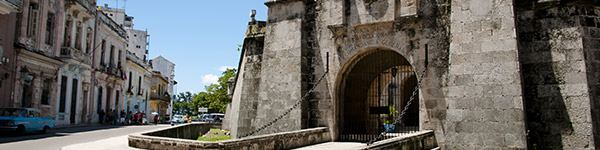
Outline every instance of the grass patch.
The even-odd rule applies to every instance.
[[[208,132],[202,136],[198,137],[198,139],[196,140],[203,141],[208,141],[212,142],[216,141],[223,140],[231,139],[231,137],[227,135],[228,133],[229,132],[218,129],[210,129],[209,132]]]
[[[227,140],[232,138],[229,136],[225,136],[223,137],[198,137],[198,139],[196,140],[201,141],[206,141],[213,142],[223,140]]]

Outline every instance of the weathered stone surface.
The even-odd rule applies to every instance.
[[[250,131],[268,122],[290,107],[314,86],[321,75],[326,74],[325,78],[296,110],[259,134],[265,134],[311,127],[326,126],[331,128],[331,138],[337,141],[343,127],[343,107],[346,76],[363,58],[379,50],[389,50],[401,55],[418,75],[427,67],[419,93],[419,128],[433,130],[440,147],[444,149],[514,149],[537,148],[594,149],[599,144],[600,134],[598,130],[600,111],[595,109],[600,100],[598,85],[600,81],[600,28],[600,10],[596,4],[585,0],[573,1],[549,0],[426,0],[422,1],[404,0],[383,0],[375,1],[353,0],[334,0],[312,1],[286,0],[267,2],[270,9],[264,41],[264,53],[254,56],[244,55],[241,68],[252,68],[241,70],[243,83],[236,91],[233,108],[239,110],[237,120],[237,132]]]
[[[233,150],[246,149],[250,150],[269,149],[289,149],[294,148],[331,141],[331,140],[328,128],[323,127],[296,131],[279,133],[240,139],[225,140],[215,142],[197,141],[198,133],[204,133],[208,131],[211,126],[210,124],[200,123],[192,123],[160,130],[134,134],[129,135],[128,140],[129,146],[143,149],[172,150],[207,149]],[[181,137],[173,136],[176,135],[187,135],[190,133],[194,133],[193,138]]]

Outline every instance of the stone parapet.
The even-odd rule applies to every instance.
[[[329,129],[325,127],[286,132],[264,135],[239,139],[226,140],[214,142],[199,141],[187,139],[175,138],[174,134],[186,134],[187,130],[194,133],[194,134],[202,129],[208,129],[211,124],[199,123],[192,123],[178,126],[162,130],[158,130],[144,133],[131,134],[128,138],[129,142],[129,146],[137,148],[148,149],[166,149],[170,150],[185,149],[268,149],[287,149],[294,148],[331,141]],[[163,135],[167,133],[172,137],[167,137],[151,136],[154,135]]]
[[[401,150],[427,149],[434,149],[438,147],[437,140],[436,140],[434,131],[430,130],[425,130],[427,131],[422,131],[401,136],[385,140],[377,142],[362,149],[383,150],[393,149],[394,150],[400,149]]]

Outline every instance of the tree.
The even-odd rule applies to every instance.
[[[227,82],[231,77],[235,77],[237,72],[236,69],[228,69],[222,73],[222,75],[218,80],[219,84],[212,84],[208,86],[205,87],[206,89],[207,94],[206,99],[210,102],[209,107],[209,108],[216,109],[220,112],[225,112],[227,105],[231,102],[231,98],[227,95]]]
[[[175,114],[186,114],[190,116],[198,115],[198,108],[202,107],[216,110],[223,113],[226,111],[227,104],[231,103],[231,99],[227,94],[228,81],[231,77],[235,77],[237,72],[236,69],[228,69],[222,73],[222,75],[218,80],[218,84],[212,84],[204,87],[206,91],[195,94],[188,91],[189,92],[178,93],[178,99],[173,102],[173,110]]]

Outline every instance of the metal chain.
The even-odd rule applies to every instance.
[[[409,100],[399,116],[394,120],[394,124],[398,123],[409,108],[409,107],[414,99],[415,95],[416,97],[417,92],[420,87],[425,74],[427,69],[427,65],[425,65],[425,67],[419,79],[414,91],[413,92]],[[387,130],[383,130],[385,131],[380,134],[375,138],[371,140],[366,144],[369,145],[382,138],[388,133]]]
[[[250,136],[272,125],[276,122],[283,118],[285,116],[289,114],[292,110],[296,108],[307,98],[309,94],[311,94],[314,90],[319,84],[326,75],[328,71],[321,76],[321,77],[313,87],[299,100],[290,108],[284,113],[279,116],[268,123],[242,136],[237,137],[240,138],[241,138]]]

